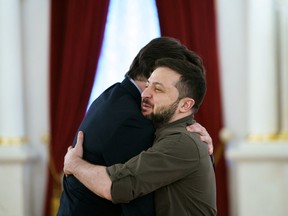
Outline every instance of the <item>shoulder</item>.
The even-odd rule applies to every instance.
[[[186,130],[186,128],[182,127],[183,128],[178,128],[168,129],[164,130],[161,134],[157,139],[155,143],[154,143],[156,148],[160,148],[164,151],[170,152],[174,152],[176,154],[183,155],[181,156],[189,158],[194,157],[199,157],[204,153],[208,153],[207,145],[202,141],[201,140],[199,134],[195,133],[192,133]]]

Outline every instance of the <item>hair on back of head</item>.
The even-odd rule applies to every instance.
[[[177,39],[169,37],[159,37],[152,40],[145,46],[141,49],[134,59],[126,75],[135,80],[140,80],[144,78],[148,79],[150,76],[155,66],[155,62],[159,59],[164,58],[168,58],[185,60],[190,61],[195,64],[199,64],[198,59],[196,59],[194,55],[191,51],[187,49],[187,47],[180,43]]]

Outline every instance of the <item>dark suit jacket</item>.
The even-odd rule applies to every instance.
[[[95,164],[110,166],[116,163],[123,163],[132,157],[138,154],[152,145],[154,137],[154,128],[151,122],[141,114],[141,97],[140,93],[133,83],[126,77],[122,83],[116,83],[105,91],[93,102],[81,124],[79,130],[84,131],[84,153],[83,158],[88,161]],[[153,193],[139,198],[127,204],[116,205],[111,202],[101,198],[90,191],[73,176],[63,179],[63,186],[64,190],[61,196],[60,206],[57,216],[102,216],[125,215],[138,216],[145,215],[150,216],[154,215],[154,204]]]

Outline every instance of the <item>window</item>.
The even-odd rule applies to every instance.
[[[88,106],[108,87],[117,82],[121,82],[123,79],[125,74],[128,70],[132,61],[141,48],[154,38],[160,36],[160,31],[157,10],[155,0],[111,0],[110,2],[106,26],[101,54],[99,60],[96,76],[95,77],[94,86],[92,90]]]

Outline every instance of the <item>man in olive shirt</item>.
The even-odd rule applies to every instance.
[[[156,128],[156,137],[153,146],[147,150],[134,157],[124,164],[118,164],[108,167],[93,165],[88,163],[81,159],[82,153],[81,139],[83,139],[83,133],[79,134],[77,145],[74,149],[70,148],[65,158],[64,169],[65,174],[72,174],[94,193],[116,203],[125,203],[155,190],[155,201],[156,215],[160,216],[189,215],[216,215],[216,187],[214,171],[207,149],[207,145],[202,142],[197,134],[188,132],[186,126],[192,124],[193,115],[198,109],[204,97],[206,90],[206,85],[204,71],[200,58],[195,54],[196,63],[166,58],[158,60],[155,69],[148,80],[146,87],[142,94],[142,105],[143,113],[153,110],[151,118]]]

